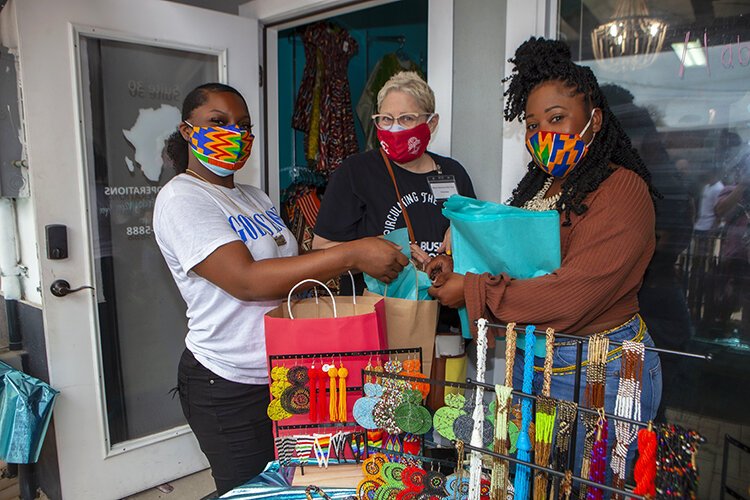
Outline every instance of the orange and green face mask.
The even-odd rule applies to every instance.
[[[566,177],[587,153],[592,140],[587,145],[582,137],[590,125],[593,117],[593,109],[592,116],[580,134],[566,134],[549,131],[538,131],[526,140],[526,146],[534,161],[538,167],[548,174],[557,177]]]
[[[186,121],[185,123],[192,127],[189,144],[193,155],[207,168],[219,176],[227,176],[232,174],[243,167],[250,155],[254,137],[250,132],[235,125],[231,125],[220,127],[204,127],[194,126]]]

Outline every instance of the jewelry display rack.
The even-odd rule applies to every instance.
[[[416,348],[408,348],[373,350],[353,351],[344,351],[300,354],[289,354],[269,355],[268,358],[270,367],[274,366],[274,361],[295,360],[312,360],[318,358],[322,360],[331,359],[340,359],[350,357],[363,357],[367,356],[380,357],[391,356],[401,354],[417,354],[421,365],[423,359],[421,346]],[[309,429],[350,428],[355,427],[361,430],[360,426],[356,421],[338,422],[324,422],[312,423],[292,424],[284,425],[275,420],[274,425],[274,436],[279,438],[282,431]],[[352,392],[362,392],[363,388],[362,386],[347,387],[347,393]],[[301,473],[304,475],[304,466],[300,466]],[[365,432],[365,449],[367,449],[366,434]],[[359,462],[355,456],[355,463]],[[367,370],[362,370],[363,375]],[[324,391],[328,392],[327,387]],[[342,463],[338,460],[337,464]]]
[[[432,386],[437,385],[467,389],[479,387],[495,391],[494,385],[467,378],[466,383],[420,378],[388,373],[363,370],[363,375],[378,376],[382,378],[390,378],[416,382],[428,383]],[[580,397],[580,385],[583,367],[583,343],[589,341],[587,337],[559,333],[555,333],[555,339],[564,339],[568,342],[574,342],[576,347],[574,403],[579,403]],[[486,449],[480,449],[464,443],[464,449],[477,452],[513,463],[527,466],[532,469],[544,472],[556,478],[564,478],[567,473],[552,468],[521,460],[511,456],[494,452]],[[570,476],[571,481],[584,485],[604,490],[630,498],[642,500],[647,497],[635,494],[630,491],[595,482],[579,476]],[[645,350],[665,354],[706,361],[712,361],[712,354],[699,354],[644,346]],[[608,413],[603,414],[608,419],[624,422],[641,427],[648,427],[649,423],[622,417]],[[537,396],[513,390],[511,395],[537,401]],[[580,406],[577,406],[576,412],[598,415],[597,410]],[[568,457],[568,470],[573,470],[576,458],[575,453],[571,452]],[[505,329],[507,325],[488,322],[487,327]],[[571,442],[575,442],[577,425],[571,428]],[[526,328],[516,326],[514,330],[524,333]],[[611,345],[621,346],[622,342],[610,341]],[[412,457],[417,459],[432,460],[427,457]],[[388,450],[381,450],[385,453],[395,453]]]

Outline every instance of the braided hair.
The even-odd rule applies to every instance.
[[[570,50],[566,44],[560,41],[532,37],[518,47],[513,58],[508,61],[516,65],[511,75],[502,82],[510,82],[504,95],[508,97],[504,112],[506,121],[523,120],[528,97],[532,90],[540,84],[549,81],[560,81],[576,93],[583,94],[585,103],[589,111],[598,107],[602,113],[601,129],[590,146],[587,154],[565,179],[562,185],[560,197],[556,205],[558,212],[566,214],[563,225],[570,225],[570,213],[582,214],[589,208],[583,202],[588,195],[596,190],[612,173],[610,163],[632,170],[645,181],[653,198],[657,196],[653,188],[649,171],[607,103],[595,76],[589,67],[579,66],[572,61]],[[548,176],[532,162],[527,165],[528,171],[514,190],[510,201],[511,205],[520,207],[541,189]]]

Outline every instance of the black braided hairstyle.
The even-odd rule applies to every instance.
[[[563,225],[570,225],[570,211],[582,215],[588,208],[583,202],[587,195],[595,191],[603,181],[613,173],[610,164],[619,165],[636,173],[645,181],[653,198],[658,196],[652,186],[650,173],[608,105],[595,76],[589,67],[579,66],[572,61],[570,49],[564,42],[533,37],[519,46],[510,62],[515,65],[512,74],[502,82],[510,82],[504,95],[508,97],[503,116],[508,121],[524,119],[528,96],[535,87],[547,81],[561,81],[577,93],[582,93],[589,113],[596,107],[602,111],[602,124],[586,155],[564,180],[561,195],[556,205],[558,212],[566,214]],[[532,160],[528,165],[528,171],[514,190],[510,201],[511,205],[520,207],[541,189],[548,177]]]

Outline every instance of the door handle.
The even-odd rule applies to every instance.
[[[59,279],[53,282],[50,287],[50,291],[54,296],[59,297],[64,297],[68,295],[85,289],[89,289],[94,290],[93,286],[84,285],[77,288],[72,289],[70,284],[67,280]]]

